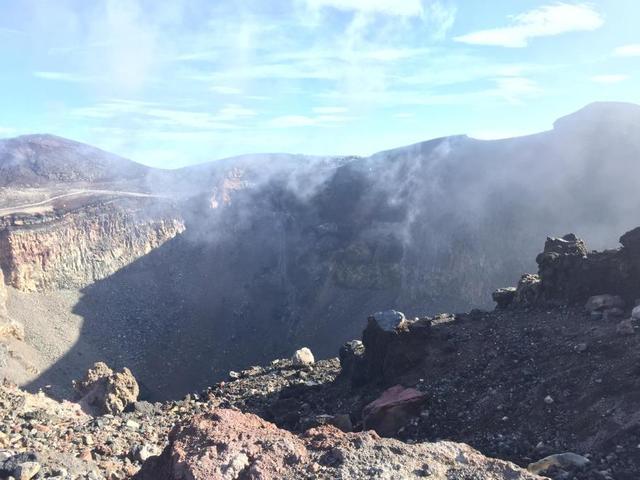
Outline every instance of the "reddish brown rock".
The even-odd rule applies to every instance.
[[[427,477],[433,480],[442,480],[454,478],[481,478],[485,480],[534,480],[542,478],[525,471],[511,463],[485,457],[467,445],[450,442],[425,443],[409,445],[397,440],[380,438],[375,432],[345,433],[332,426],[323,426],[312,429],[300,436],[278,428],[254,415],[232,410],[214,409],[208,413],[196,416],[187,423],[174,429],[170,435],[169,444],[161,456],[149,459],[135,478],[141,480],[273,480],[333,479],[356,480],[368,478],[385,479],[415,479]]]
[[[278,428],[254,415],[246,414],[232,410],[218,409],[209,413],[196,417],[186,425],[177,427],[170,434],[168,447],[159,458],[146,463],[138,478],[148,480],[227,480],[239,478],[248,479],[275,480],[281,478],[285,471],[293,469],[307,458],[308,454],[303,442],[294,435]]]
[[[399,385],[396,385],[384,391],[380,397],[366,406],[363,411],[363,419],[365,429],[374,430],[379,434],[383,436],[392,436],[398,432],[412,418],[419,415],[420,411],[426,400],[426,395],[413,388],[405,388]]]

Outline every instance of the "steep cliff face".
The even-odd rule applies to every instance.
[[[46,221],[39,218],[20,220],[21,225],[8,227],[0,232],[0,265],[4,273],[6,283],[22,291],[44,291],[58,289],[79,288],[106,277],[140,257],[145,255],[182,232],[185,228],[183,219],[171,208],[159,208],[146,199],[123,199],[87,206],[55,216]]]

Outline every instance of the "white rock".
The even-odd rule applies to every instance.
[[[250,463],[250,461],[246,454],[242,453],[239,453],[231,459],[227,464],[222,466],[222,470],[226,478],[232,479],[239,478],[239,476],[246,468]]]
[[[132,456],[137,460],[142,463],[146,461],[149,458],[153,456],[159,456],[162,452],[158,446],[149,444],[144,444],[146,445],[138,446],[134,447]]]
[[[554,399],[550,396],[548,395],[544,398],[544,402],[549,405],[554,403]]]
[[[527,470],[532,473],[537,474],[546,470],[553,466],[561,468],[576,467],[580,468],[585,466],[590,463],[589,459],[580,455],[570,452],[551,455],[528,465]]]
[[[632,311],[632,318],[636,320],[640,320],[640,306],[636,306]]]
[[[315,361],[313,354],[309,348],[305,347],[296,351],[293,356],[291,360],[294,366],[305,366],[314,365]]]
[[[140,428],[140,424],[137,422],[133,420],[130,419],[126,421],[125,426],[130,429],[133,430],[137,430]]]

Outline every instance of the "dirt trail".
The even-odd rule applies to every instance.
[[[53,202],[62,198],[85,195],[89,196],[96,195],[113,195],[134,197],[155,198],[163,197],[161,195],[157,195],[139,192],[133,192],[113,190],[82,189],[51,197],[45,200],[37,202],[4,208],[0,209],[0,216],[16,213],[35,213],[39,211],[46,211],[50,209],[50,206]]]

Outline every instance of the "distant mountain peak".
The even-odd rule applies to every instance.
[[[624,124],[629,122],[640,123],[640,105],[624,102],[615,102],[601,101],[591,103],[575,112],[560,118],[554,123],[554,129],[566,127],[578,127],[583,126],[590,127],[597,123],[608,122],[614,122],[617,124]]]
[[[144,177],[150,168],[89,145],[49,134],[31,134],[0,140],[0,186],[41,186],[52,183],[95,182],[103,182]]]

